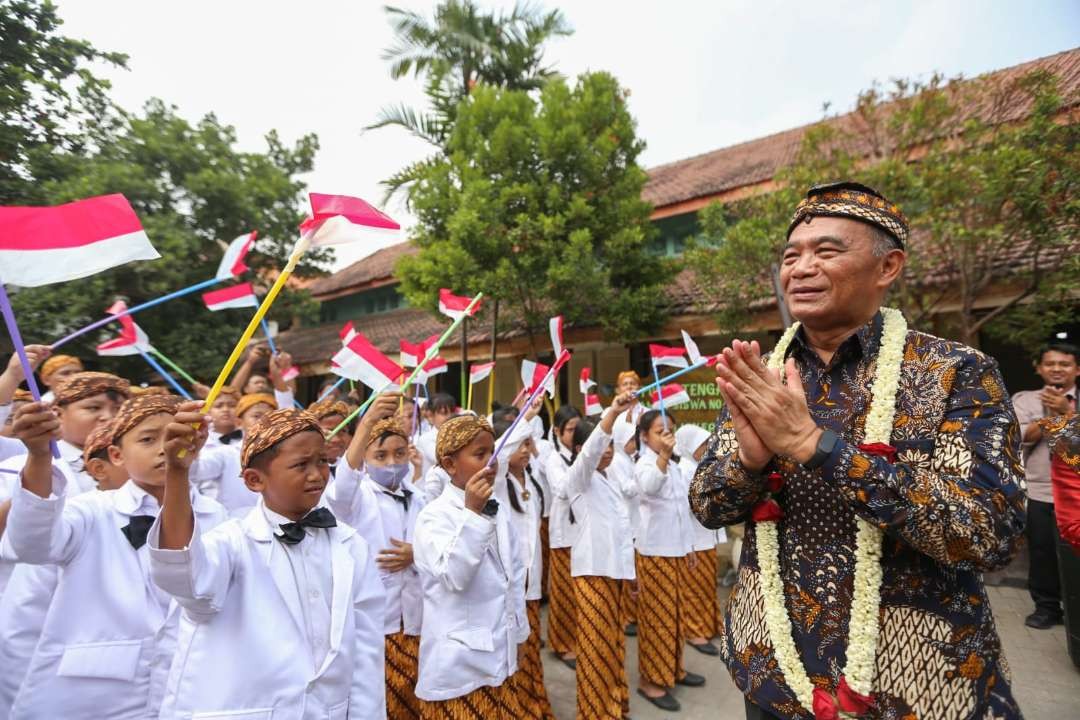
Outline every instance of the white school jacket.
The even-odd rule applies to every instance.
[[[260,496],[247,488],[241,475],[241,446],[239,442],[228,444],[219,444],[203,448],[189,470],[189,481],[199,489],[200,493],[215,499],[225,507],[231,515],[242,516],[257,503]]]
[[[697,551],[714,550],[718,543],[726,542],[726,532],[722,527],[716,530],[705,528],[691,512],[691,520],[692,550]],[[680,471],[687,481],[692,479],[699,463],[695,462],[691,455],[682,455],[679,464]]]
[[[364,471],[352,468],[344,456],[338,465],[338,472],[325,495],[327,503],[338,519],[355,528],[365,540],[376,556],[381,550],[392,548],[391,538],[412,543],[416,519],[425,504],[423,493],[406,480],[402,484],[402,489],[410,493],[407,512],[402,503],[392,497]],[[421,631],[423,602],[419,575],[414,565],[399,572],[378,570],[385,589],[386,613],[385,634],[391,634],[403,630],[406,635],[419,636]]]
[[[579,526],[576,518],[578,495],[568,493],[566,486],[566,476],[570,463],[571,453],[562,446],[558,439],[554,440],[555,450],[549,454],[544,465],[545,474],[552,496],[550,501],[551,509],[549,516],[549,542],[551,548],[568,548],[572,546],[579,532]]]
[[[543,490],[544,500],[542,511],[542,517],[546,518],[550,516],[553,493],[546,474],[545,464],[548,456],[555,450],[551,442],[544,438],[533,438],[536,451],[530,464],[535,478]]]
[[[59,569],[56,565],[32,565],[21,563],[15,565],[0,601],[0,718],[8,718],[16,695],[28,671],[58,581]]]
[[[149,550],[145,545],[136,551],[121,530],[135,515],[157,515],[157,502],[131,480],[117,490],[87,493],[68,499],[63,494],[65,476],[53,467],[53,495],[45,500],[20,487],[15,494],[4,544],[20,562],[59,565],[58,583],[25,679],[16,696],[10,718],[140,718],[156,716],[165,677],[173,652],[177,613],[168,596],[153,585],[150,578]],[[225,518],[225,509],[211,500],[195,496],[192,509],[202,526],[211,527]]]
[[[521,565],[526,569],[525,601],[540,600],[542,596],[542,578],[543,560],[540,543],[541,497],[526,474],[526,485],[529,495],[526,500],[521,484],[507,471],[501,479],[495,482],[495,495],[500,503],[500,513],[505,507],[511,520],[511,527],[519,552]],[[512,483],[517,500],[522,509],[520,513],[514,510],[509,499],[509,483]]]
[[[441,495],[447,484],[449,484],[449,477],[445,471],[439,465],[433,465],[422,474],[421,489],[423,491],[425,503],[428,503]]]
[[[529,637],[529,626],[525,608],[525,570],[510,523],[510,508],[501,506],[494,517],[479,515],[464,507],[465,492],[451,483],[439,497],[427,504],[417,519],[414,554],[424,593],[424,614],[419,653],[419,676],[415,694],[422,700],[435,701],[457,698],[483,686],[499,686],[517,670],[518,645]]]
[[[635,467],[635,480],[641,492],[640,503],[640,524],[636,538],[636,550],[644,556],[681,557],[689,553],[692,547],[691,515],[688,501],[689,482],[681,473],[677,464],[671,459],[667,464],[667,473],[660,472],[656,464],[659,456],[645,445],[639,452],[639,458]]]
[[[598,576],[616,579],[635,579],[633,535],[625,498],[618,476],[610,467],[603,474],[596,469],[612,437],[597,425],[567,473],[568,492],[581,494],[582,499],[575,507],[581,531],[571,550],[571,576]]]
[[[170,673],[160,717],[166,720],[267,720],[283,718],[299,720],[363,720],[385,718],[383,591],[368,544],[349,526],[342,524],[328,530],[331,552],[333,598],[331,604],[330,651],[315,672],[296,585],[288,557],[265,516],[262,500],[242,519],[231,518],[210,532],[201,533],[198,524],[188,549],[160,550],[158,522],[151,530],[148,542],[154,582],[178,600],[182,608],[176,657]]]

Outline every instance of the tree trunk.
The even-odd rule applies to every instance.
[[[493,308],[491,330],[491,362],[496,362],[497,358],[497,335],[499,304],[499,300],[495,299],[493,303]]]

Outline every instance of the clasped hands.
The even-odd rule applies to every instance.
[[[787,456],[800,463],[805,463],[813,456],[822,431],[810,415],[804,390],[794,360],[788,358],[782,371],[769,369],[763,364],[759,343],[735,340],[729,348],[724,349],[717,363],[717,386],[729,410],[739,448],[739,460],[750,472],[759,472],[777,455]]]

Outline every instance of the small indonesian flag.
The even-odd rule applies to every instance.
[[[392,384],[400,381],[404,370],[379,350],[362,333],[358,333],[333,357],[334,373],[361,382],[373,390],[380,391]]]
[[[439,357],[434,357],[424,363],[422,370],[418,373],[414,379],[414,384],[426,384],[430,377],[448,372],[448,363],[443,359]]]
[[[339,337],[341,338],[343,346],[347,345],[357,334],[352,321],[347,321],[339,333]]]
[[[579,387],[582,394],[588,396],[591,389],[597,385],[596,381],[591,380],[591,369],[588,367],[584,367],[581,371],[579,381]]]
[[[685,350],[691,364],[694,365],[701,363],[703,357],[696,343],[685,330],[681,330]]]
[[[691,400],[683,386],[677,383],[670,383],[661,387],[659,391],[655,391],[651,394],[652,404],[655,406],[662,402],[665,407],[671,407],[687,403]]]
[[[666,365],[684,368],[688,366],[686,359],[683,355],[683,350],[663,345],[653,344],[649,345],[651,360],[656,365]]]
[[[311,233],[311,244],[317,246],[342,244],[371,238],[372,233],[388,233],[397,234],[401,226],[387,215],[363,200],[355,197],[317,193],[310,193],[309,198],[313,215],[301,224],[300,230],[305,233]]]
[[[254,243],[257,235],[255,230],[234,239],[228,246],[222,258],[215,276],[217,279],[224,280],[241,275],[249,269],[245,261],[247,255]]]
[[[486,363],[474,364],[470,366],[470,384],[475,384],[480,382],[489,377],[496,364],[494,361]]]
[[[529,394],[536,390],[544,380],[544,379],[551,367],[529,360],[523,360],[521,368],[521,377],[523,385],[527,388]],[[544,386],[544,390],[553,398],[555,394],[555,374],[551,374]]]
[[[561,356],[564,349],[563,338],[563,316],[559,315],[550,319],[549,324],[549,329],[554,353],[556,357]]]
[[[67,281],[88,276],[131,261],[156,259],[160,256],[150,243],[138,219],[124,195],[114,194],[86,199],[52,207],[32,207],[20,206],[0,207],[0,282],[29,287]]]
[[[439,334],[435,334],[420,343],[416,344],[410,343],[404,340],[400,340],[400,358],[401,364],[405,367],[412,368],[417,367],[426,356],[430,349],[435,345],[439,338]]]
[[[447,288],[441,288],[439,295],[439,309],[441,313],[455,320],[464,315],[473,298],[453,295]],[[469,314],[471,316],[476,314],[482,304],[478,301]]]
[[[282,377],[283,381],[287,382],[299,376],[301,372],[299,366],[293,365],[287,369],[282,373]]]
[[[121,334],[115,338],[99,345],[95,348],[100,356],[121,356],[134,355],[149,352],[151,348],[147,335],[140,327],[136,325],[130,316],[124,316],[118,319],[121,325]],[[116,308],[115,304],[110,311]],[[125,310],[126,306],[119,311]]]
[[[585,397],[585,416],[592,416],[601,414],[603,410],[603,407],[599,396],[594,394],[587,394]]]
[[[236,285],[208,292],[202,295],[204,302],[209,310],[216,311],[227,309],[250,307],[259,308],[259,302],[250,283],[241,283]]]

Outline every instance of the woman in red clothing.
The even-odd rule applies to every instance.
[[[1080,413],[1072,415],[1042,420],[1051,452],[1051,478],[1057,524],[1061,539],[1058,545],[1058,558],[1069,655],[1076,666],[1080,668]]]

